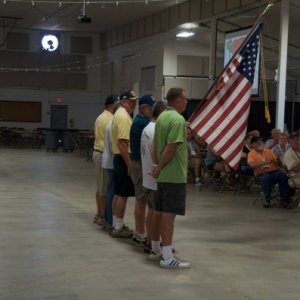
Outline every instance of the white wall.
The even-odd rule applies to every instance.
[[[141,91],[137,91],[137,95],[140,92],[143,94],[148,93],[153,95],[157,99],[161,99],[162,95],[163,73],[163,48],[164,36],[163,34],[159,34],[123,45],[110,48],[103,52],[102,69],[102,80],[105,84],[101,95],[105,97],[111,93],[119,94],[121,90],[126,89],[133,88],[134,84],[139,83]],[[141,68],[151,66],[156,66],[156,81],[155,88],[151,90],[144,90],[141,81]]]

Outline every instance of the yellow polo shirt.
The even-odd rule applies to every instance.
[[[113,118],[113,114],[107,110],[104,110],[98,117],[95,122],[95,134],[94,149],[101,151],[105,150],[104,149],[105,140],[105,136],[106,128],[108,124]]]
[[[118,109],[115,113],[113,117],[112,124],[112,129],[111,133],[112,141],[112,149],[114,154],[120,154],[120,151],[118,145],[118,140],[121,139],[130,140],[130,130],[132,122],[132,118],[131,117],[126,110],[126,109],[121,106]],[[128,150],[130,153],[130,144]]]

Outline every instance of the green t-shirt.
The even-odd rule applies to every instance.
[[[161,114],[156,121],[155,128],[155,134],[154,139],[155,149],[158,160],[160,160],[161,155],[167,145],[176,143],[177,145],[176,151],[174,155],[171,159],[168,164],[163,167],[158,177],[158,182],[177,183],[187,183],[187,167],[188,169],[187,161],[188,157],[187,150],[187,144],[186,133],[185,120],[175,109],[169,108],[161,113]]]

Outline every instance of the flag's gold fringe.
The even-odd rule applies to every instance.
[[[267,123],[271,123],[271,118],[269,108],[269,103],[267,87],[266,78],[266,73],[264,55],[263,44],[263,40],[262,35],[261,33],[260,43],[261,61],[261,70],[263,91],[263,95],[265,106],[265,117],[267,121]]]

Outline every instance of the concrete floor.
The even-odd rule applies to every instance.
[[[299,211],[287,212],[276,208],[265,210],[258,205],[251,206],[252,197],[228,192],[199,191],[191,184],[188,189],[187,216],[177,218],[174,244],[178,256],[191,261],[193,267],[189,270],[168,270],[160,269],[157,263],[149,262],[141,250],[133,247],[128,241],[113,239],[91,221],[95,212],[93,187],[94,183],[92,164],[87,162],[76,153],[48,153],[43,150],[28,150],[0,149],[0,300],[37,299],[131,299],[195,299],[200,300],[239,299],[299,299],[300,261],[299,251],[300,245],[299,232],[300,224]],[[126,217],[128,225],[133,226],[133,199],[130,199]]]

